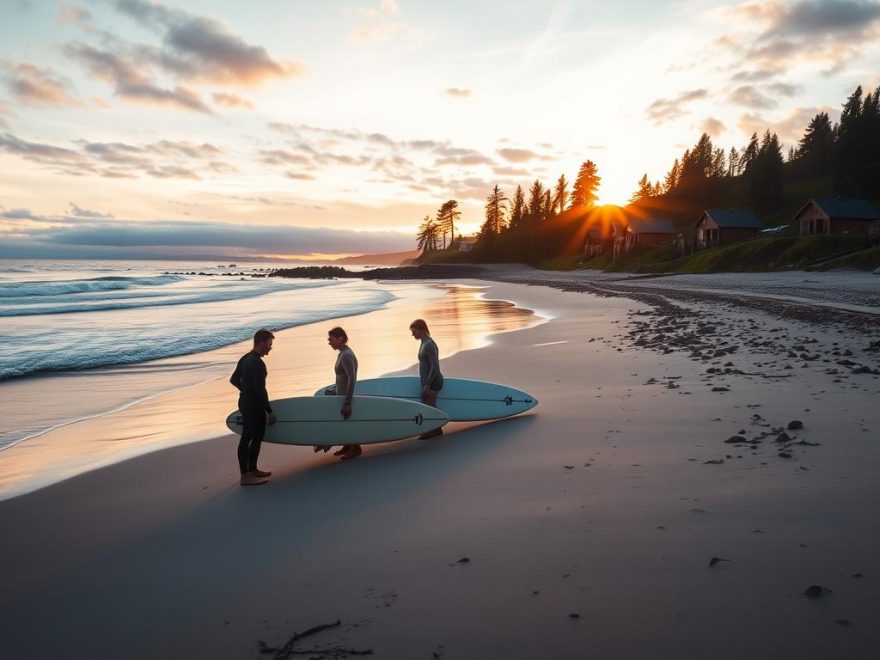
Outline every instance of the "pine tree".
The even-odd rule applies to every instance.
[[[674,192],[678,187],[680,179],[680,164],[678,159],[676,158],[672,167],[664,179],[664,193],[667,194]]]
[[[518,185],[513,197],[510,218],[510,225],[512,229],[519,226],[523,223],[526,210],[525,197],[521,185]]]
[[[830,167],[832,153],[834,146],[834,130],[827,112],[821,112],[814,116],[807,127],[803,136],[799,142],[795,154],[795,160],[798,172],[807,177],[816,177],[825,175]]]
[[[542,221],[547,221],[553,218],[555,214],[555,207],[552,194],[549,188],[544,190],[541,217]]]
[[[530,188],[526,215],[528,222],[534,223],[540,221],[542,217],[543,206],[544,188],[540,181],[536,179]]]
[[[768,128],[763,137],[758,152],[747,171],[749,203],[758,211],[764,213],[774,211],[781,207],[783,199],[783,169],[784,161],[780,144],[776,134],[771,134]]]
[[[574,184],[571,199],[571,208],[576,209],[589,208],[594,206],[598,198],[597,192],[601,183],[601,178],[598,174],[598,168],[592,161],[588,160],[583,163],[580,168]]]
[[[507,198],[496,183],[493,189],[493,191],[487,198],[487,202],[485,208],[485,219],[480,232],[480,237],[487,243],[492,244],[496,236],[501,232],[505,225],[505,215],[507,208]]]
[[[735,147],[731,147],[728,157],[727,177],[732,178],[740,174],[740,158],[739,153]]]
[[[556,187],[555,187],[553,200],[555,208],[558,209],[558,213],[562,213],[564,210],[569,197],[568,184],[564,174],[562,174],[557,181]]]
[[[747,174],[752,164],[757,157],[760,148],[758,142],[757,133],[755,132],[751,137],[749,143],[743,150],[740,157],[739,169],[742,174]]]
[[[630,202],[634,202],[654,196],[654,189],[651,183],[649,182],[647,173],[645,173],[638,183],[638,190],[630,197]]]

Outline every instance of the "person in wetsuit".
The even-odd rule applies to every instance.
[[[426,322],[421,319],[417,319],[411,323],[409,328],[413,337],[421,342],[418,353],[419,371],[421,386],[421,400],[428,405],[436,407],[437,398],[444,382],[439,363],[439,350],[436,342],[432,339]],[[421,435],[420,438],[425,439],[443,434],[442,427]]]
[[[266,428],[266,424],[275,424],[276,418],[271,407],[266,387],[267,369],[263,359],[272,349],[274,336],[269,330],[261,329],[253,335],[253,349],[239,360],[229,382],[240,391],[238,404],[243,423],[241,438],[237,450],[242,486],[259,485],[267,483],[266,477],[271,476],[271,472],[258,469],[257,462]]]
[[[348,419],[351,414],[352,399],[357,378],[358,361],[353,351],[348,345],[348,336],[342,327],[334,327],[328,333],[328,344],[335,350],[339,352],[334,368],[336,378],[335,391],[336,395],[344,398],[340,413],[344,419]],[[354,458],[361,455],[362,451],[360,444],[345,445],[333,454],[344,460]]]

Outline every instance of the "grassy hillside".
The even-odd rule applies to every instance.
[[[873,268],[880,264],[875,262],[880,252],[877,248],[868,248],[866,237],[844,236],[809,236],[798,238],[765,238],[713,249],[701,251],[686,257],[669,260],[662,259],[664,253],[652,251],[628,260],[621,259],[619,264],[615,263],[609,270],[625,270],[633,272],[664,273],[754,272],[811,268],[815,265],[822,269],[845,267]]]

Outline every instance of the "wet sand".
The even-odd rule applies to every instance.
[[[826,373],[846,366],[821,360],[846,359],[873,370],[877,365],[867,335],[694,299],[674,310],[658,303],[513,284],[494,284],[487,293],[548,314],[550,322],[496,336],[489,346],[457,353],[441,363],[446,374],[508,382],[541,399],[533,414],[488,424],[453,424],[438,441],[410,440],[367,448],[363,457],[348,463],[286,447],[266,446],[263,462],[276,472],[268,486],[245,490],[235,484],[233,436],[156,452],[0,503],[0,525],[18,531],[0,548],[0,562],[17,568],[4,581],[0,627],[9,653],[98,658],[258,658],[261,642],[280,648],[297,632],[339,620],[341,624],[297,642],[292,650],[314,649],[313,657],[347,657],[332,649],[371,650],[376,658],[871,658],[880,644],[874,588],[880,569],[878,378],[872,371]],[[776,354],[782,346],[818,347],[805,358]],[[688,347],[689,333],[701,339]]]

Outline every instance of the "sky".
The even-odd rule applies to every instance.
[[[753,131],[774,130],[786,146],[796,145],[811,117],[824,110],[837,120],[842,102],[859,85],[874,89],[880,82],[880,0],[628,1],[371,0],[344,2],[332,0],[0,0],[0,257],[55,258],[65,257],[322,256],[414,250],[417,225],[449,198],[460,202],[462,231],[475,232],[483,220],[485,198],[497,183],[508,195],[538,179],[551,188],[562,173],[572,182],[583,160],[595,161],[601,178],[600,202],[626,204],[643,174],[660,181],[675,159],[707,131],[717,146],[742,148]]]

